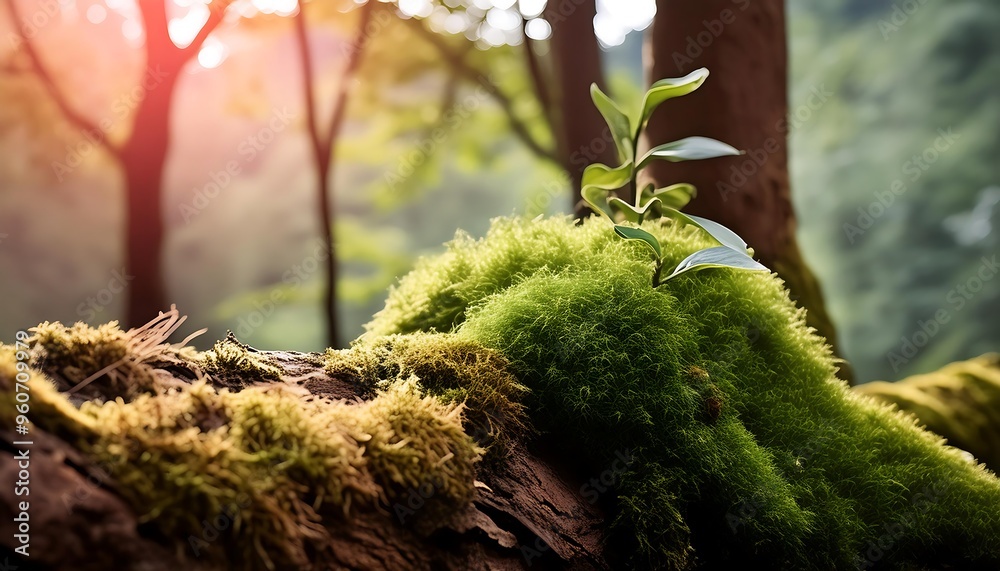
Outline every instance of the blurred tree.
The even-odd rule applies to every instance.
[[[597,84],[603,91],[607,91],[602,72],[600,50],[594,28],[596,5],[594,0],[585,0],[581,2],[548,2],[544,14],[553,27],[550,42],[552,75],[533,74],[535,88],[541,100],[551,90],[555,95],[553,110],[548,116],[558,141],[560,163],[570,177],[574,194],[574,214],[582,218],[593,213],[579,195],[583,170],[594,161],[614,165],[617,161],[614,142],[603,119],[590,99],[590,84]],[[628,192],[623,190],[618,196],[631,203],[635,196],[627,196]],[[534,52],[530,40],[524,48],[529,55]],[[546,85],[545,77],[553,77],[553,86]]]
[[[129,328],[144,323],[168,307],[162,274],[162,260],[164,233],[162,198],[163,173],[170,142],[170,113],[177,80],[182,69],[199,52],[205,40],[223,19],[224,13],[233,0],[217,0],[209,5],[209,18],[188,45],[180,47],[172,40],[168,31],[167,0],[149,0],[137,2],[145,32],[145,64],[140,83],[143,95],[135,111],[131,133],[122,141],[114,142],[105,135],[110,126],[92,121],[87,113],[78,110],[51,73],[25,29],[17,0],[7,0],[6,5],[18,37],[18,47],[29,61],[32,69],[60,110],[65,120],[75,128],[101,143],[108,153],[117,159],[124,172],[126,191],[126,271],[135,277],[126,294],[128,298],[125,322]]]
[[[714,76],[694,95],[679,99],[653,115],[646,132],[649,141],[657,144],[694,135],[716,138],[746,151],[743,156],[704,161],[674,163],[656,162],[647,171],[660,187],[680,181],[693,183],[700,192],[686,210],[715,220],[737,231],[753,248],[762,262],[780,275],[801,307],[808,309],[807,322],[829,341],[839,356],[836,331],[824,305],[819,283],[803,260],[795,238],[796,221],[791,202],[787,157],[788,109],[787,55],[784,4],[781,0],[742,1],[712,0],[695,3],[680,3],[657,0],[658,13],[647,40],[646,63],[649,80],[680,76],[701,67],[707,67]],[[853,383],[853,373],[845,361],[839,376]]]
[[[315,73],[308,41],[306,17],[303,3],[299,1],[299,8],[294,18],[297,41],[300,53],[309,137],[312,145],[317,177],[317,187],[321,237],[327,253],[325,260],[325,283],[323,301],[323,309],[327,335],[327,347],[340,347],[336,311],[338,273],[337,269],[338,259],[333,224],[335,214],[332,202],[333,184],[336,162],[336,143],[344,123],[350,90],[369,36],[373,31],[368,28],[376,1],[370,0],[358,8],[357,30],[353,40],[346,48],[346,58],[334,102],[329,127],[323,132],[317,107],[315,88]]]

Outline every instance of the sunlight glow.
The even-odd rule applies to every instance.
[[[136,20],[130,19],[124,21],[121,26],[122,34],[132,45],[141,45],[144,37],[144,31],[141,24]]]
[[[535,18],[528,21],[525,26],[525,34],[533,40],[540,41],[548,39],[551,35],[551,25],[544,18]]]
[[[490,26],[502,31],[511,31],[520,28],[522,21],[521,15],[516,10],[493,8],[487,14],[486,20]]]
[[[86,19],[93,24],[99,24],[104,22],[107,17],[107,11],[104,6],[97,4],[91,4],[86,11]]]
[[[624,42],[626,35],[630,32],[643,30],[651,24],[656,13],[655,0],[603,0],[597,0],[597,14],[594,19],[595,32],[601,44],[605,47],[617,46]]]
[[[541,15],[547,4],[546,0],[518,0],[518,9],[524,18],[529,19],[537,17]]]
[[[423,18],[432,15],[433,7],[429,0],[399,0],[398,5],[399,10],[406,16]]]
[[[210,35],[206,40],[198,54],[197,58],[199,65],[206,69],[211,69],[219,66],[225,59],[228,54],[228,50],[223,43]]]
[[[252,0],[251,4],[259,12],[265,14],[275,14],[281,16],[287,16],[292,14],[296,11],[298,3],[297,0]]]
[[[189,10],[183,17],[171,19],[168,24],[168,33],[173,43],[179,47],[185,47],[191,43],[208,20],[210,13],[210,9],[204,3],[192,3]]]

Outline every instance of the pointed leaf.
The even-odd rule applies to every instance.
[[[596,213],[604,216],[613,221],[613,213],[607,205],[609,191],[595,186],[584,186],[581,190],[581,195],[583,199],[592,210]]]
[[[645,203],[640,209],[616,197],[608,199],[608,203],[611,208],[622,212],[628,222],[639,223],[644,219],[646,214],[650,212],[659,213],[660,209],[660,198],[653,198]]]
[[[614,228],[616,233],[620,236],[629,240],[638,240],[643,242],[653,250],[658,260],[662,257],[662,251],[656,238],[651,234],[639,228],[621,225],[615,225]]]
[[[613,212],[607,206],[608,191],[620,188],[630,180],[633,166],[631,162],[627,162],[622,165],[613,169],[601,163],[595,163],[588,166],[584,171],[582,178],[581,196],[594,211],[612,219]]]
[[[725,246],[719,246],[696,252],[684,259],[664,281],[668,280],[684,272],[712,267],[725,267],[758,271],[770,271],[769,269],[745,254]]]
[[[647,92],[644,97],[641,109],[640,127],[646,123],[655,109],[666,100],[688,94],[702,85],[710,72],[705,68],[700,68],[681,78],[671,78],[663,79],[654,83]]]
[[[690,160],[697,160],[729,156],[740,155],[741,151],[729,145],[711,138],[694,136],[657,146],[646,153],[639,162],[637,168],[641,169],[653,160],[657,159],[675,162]]]
[[[612,190],[620,188],[630,180],[633,166],[631,162],[627,162],[616,168],[615,169],[601,163],[595,163],[586,167],[582,176],[582,186],[595,186],[603,189]]]
[[[687,205],[696,195],[696,188],[692,185],[685,183],[679,183],[664,188],[656,189],[647,192],[644,196],[644,200],[648,200],[654,197],[659,198],[664,206],[675,209],[680,209]]]
[[[619,154],[619,159],[624,162],[633,160],[632,130],[629,119],[625,114],[607,95],[603,93],[597,85],[591,83],[591,97],[595,105],[605,120],[609,127]]]
[[[699,227],[703,229],[717,241],[724,246],[728,247],[741,253],[748,251],[748,246],[746,242],[734,232],[723,225],[708,219],[692,215],[685,214],[672,208],[668,208],[663,211],[665,215]]]

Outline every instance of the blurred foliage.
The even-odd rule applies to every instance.
[[[996,185],[1000,182],[1000,130],[1000,91],[996,90],[1000,72],[1000,4],[982,0],[943,3],[838,1],[821,5],[793,2],[789,13],[792,67],[792,113],[791,166],[803,248],[824,284],[829,307],[840,330],[847,355],[863,380],[894,379],[938,368],[949,362],[996,350],[1000,335],[1000,289],[995,281],[986,281],[976,293],[978,273],[994,277],[982,259],[992,260],[998,246]],[[898,179],[906,186],[892,193],[892,184]],[[953,133],[949,143],[940,133]]]

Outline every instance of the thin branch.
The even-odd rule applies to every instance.
[[[514,132],[537,156],[550,160],[561,167],[562,163],[555,152],[542,146],[531,134],[526,124],[516,116],[512,100],[500,90],[499,86],[486,75],[480,72],[463,57],[455,53],[439,35],[425,28],[422,23],[413,18],[406,21],[437,49],[454,71],[469,81],[481,84],[486,88],[503,109]]]
[[[325,157],[323,139],[319,134],[317,110],[315,99],[315,85],[311,51],[308,44],[307,29],[303,3],[299,2],[298,10],[294,18],[296,37],[300,53],[300,60],[302,64],[303,88],[305,97],[306,117],[307,128],[316,160],[322,164],[324,155]]]
[[[336,311],[337,261],[333,222],[335,216],[332,199],[334,192],[332,182],[335,172],[335,143],[340,133],[345,119],[352,78],[356,74],[369,33],[368,28],[375,0],[370,0],[360,8],[358,29],[343,69],[333,105],[330,127],[324,135],[320,131],[316,100],[313,62],[308,42],[306,17],[303,2],[299,0],[297,13],[294,19],[297,43],[300,51],[309,135],[315,157],[318,177],[318,205],[323,242],[327,250],[325,265],[324,313],[327,325],[328,347],[338,347]]]
[[[527,65],[536,96],[554,131],[555,127],[553,123],[552,110],[552,98],[549,90],[549,86],[542,72],[540,63],[533,47],[535,42],[525,34],[523,48],[525,55]]]
[[[217,28],[224,18],[226,10],[235,0],[215,0],[209,4],[210,12],[208,19],[191,43],[181,50],[183,57],[183,61],[188,61],[198,53],[209,35]]]
[[[28,56],[33,68],[46,90],[53,99],[67,121],[77,128],[84,131],[102,131],[98,125],[74,109],[46,69],[31,39],[25,33],[24,28],[18,24],[22,20],[15,0],[7,0],[6,4],[12,21],[25,52]],[[98,137],[102,145],[114,155],[119,156],[121,151],[119,147],[105,137]]]
[[[351,50],[347,57],[341,77],[337,92],[330,124],[325,143],[328,152],[333,152],[333,144],[339,134],[346,114],[347,102],[351,85],[351,81],[357,72],[361,61],[361,55],[367,43],[369,34],[367,30],[376,0],[369,0],[359,8],[360,12],[357,32],[351,45]]]

